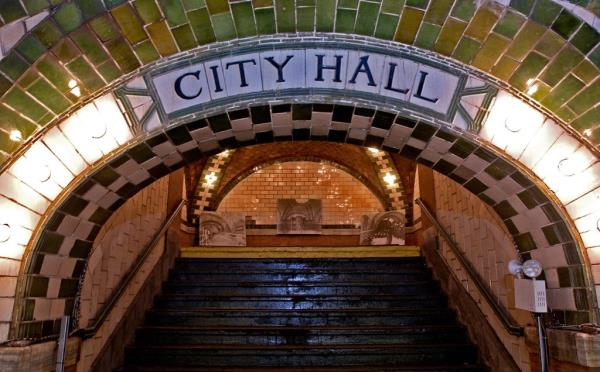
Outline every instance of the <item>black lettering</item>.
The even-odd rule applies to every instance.
[[[419,71],[420,73],[420,79],[419,83],[415,97],[434,103],[438,102],[438,98],[432,98],[426,97],[422,95],[424,86],[425,80],[428,75],[428,73],[424,71]]]
[[[215,66],[211,66],[210,68],[212,72],[214,81],[215,83],[215,92],[219,92],[223,91],[223,90],[220,84],[219,76],[217,70],[218,66],[216,64]]]
[[[316,55],[317,59],[317,76],[315,81],[324,81],[323,76],[323,70],[329,69],[331,70],[335,70],[335,76],[332,82],[341,82],[341,63],[343,56],[339,55],[335,55],[336,60],[335,65],[323,65],[323,59],[326,55]]]
[[[371,86],[376,86],[368,61],[369,56],[362,56],[364,57],[360,57],[360,61],[356,69],[353,74],[352,78],[349,81],[349,83],[354,84],[356,83],[356,79],[359,73],[364,73],[366,74],[369,81],[368,85]]]
[[[250,60],[245,60],[233,62],[230,62],[226,64],[226,69],[227,69],[232,65],[237,65],[238,67],[239,72],[240,76],[240,83],[241,81],[240,87],[244,87],[248,86],[246,79],[246,76],[244,66],[245,63],[251,63],[256,66],[256,61],[253,59],[248,59]]]
[[[265,60],[266,60],[277,69],[278,74],[278,78],[276,82],[280,83],[281,82],[285,82],[284,78],[283,77],[283,69],[287,64],[293,57],[293,55],[289,55],[285,57],[287,58],[286,59],[282,64],[278,64],[278,63],[274,61],[274,57],[266,57]]]
[[[177,78],[175,82],[174,87],[176,94],[180,97],[184,99],[190,100],[195,98],[199,96],[202,92],[202,87],[200,87],[197,94],[193,95],[188,95],[183,92],[181,86],[183,79],[189,76],[195,77],[197,81],[198,80],[200,79],[200,71],[194,71],[196,72],[192,72],[186,73]]]
[[[403,89],[395,88],[391,85],[393,85],[394,76],[397,65],[398,64],[390,62],[389,65],[390,67],[389,74],[386,86],[385,85],[384,89],[392,91],[399,93],[404,94],[408,93],[409,89]]]

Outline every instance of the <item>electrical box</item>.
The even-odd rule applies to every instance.
[[[537,313],[547,313],[546,289],[544,280],[515,279],[515,307],[521,309]]]

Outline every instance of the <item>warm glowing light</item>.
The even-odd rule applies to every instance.
[[[68,86],[70,89],[71,94],[72,94],[77,97],[80,97],[81,95],[81,91],[76,81],[72,79],[68,82]]]
[[[531,95],[535,94],[538,90],[538,86],[537,84],[533,84],[527,89],[526,94],[531,96]]]
[[[212,173],[206,175],[205,178],[206,181],[209,187],[211,187],[217,179],[217,177],[214,172],[210,172]]]
[[[583,133],[584,135],[589,137],[590,135],[591,137],[592,131],[591,129],[587,129],[583,131]]]
[[[228,150],[225,150],[218,154],[219,157],[226,157],[230,155],[231,151],[232,150],[226,149]]]
[[[370,152],[374,155],[376,155],[380,153],[380,150],[375,148],[369,147],[367,148],[369,152]]]
[[[392,173],[387,172],[385,176],[383,178],[386,183],[390,186],[394,185],[395,184],[396,176],[391,174]]]
[[[0,243],[3,243],[9,240],[11,236],[11,232],[10,225],[6,223],[2,223],[4,224],[0,224]]]
[[[19,130],[15,129],[13,129],[12,131],[11,129],[9,136],[10,140],[17,142],[23,141],[22,140],[22,134]]]

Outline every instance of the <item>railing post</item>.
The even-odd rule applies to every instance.
[[[64,372],[64,363],[66,351],[66,347],[68,335],[70,316],[66,315],[61,318],[60,332],[58,340],[57,351],[56,372]]]

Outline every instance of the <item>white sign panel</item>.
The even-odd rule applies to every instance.
[[[447,114],[458,86],[459,77],[437,68],[406,59],[375,53],[336,49],[281,49],[276,50],[222,57],[200,63],[192,64],[159,74],[152,77],[153,84],[157,91],[162,107],[167,114],[171,114],[226,97],[241,97],[252,93],[304,88],[344,90],[375,94],[407,102],[433,111],[443,115]]]

